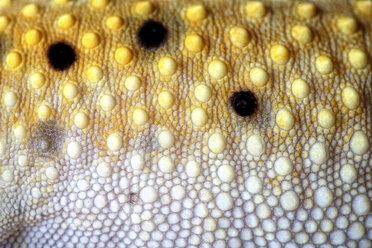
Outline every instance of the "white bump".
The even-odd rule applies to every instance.
[[[57,179],[59,175],[58,170],[54,167],[48,167],[45,172],[46,175],[48,179],[55,180]]]
[[[31,196],[36,199],[39,199],[41,196],[41,192],[39,188],[34,187],[34,188],[31,189]]]
[[[122,141],[121,136],[117,133],[112,133],[114,134],[110,134],[110,135],[107,139],[107,146],[110,151],[115,152],[119,151],[122,146]]]
[[[88,182],[86,180],[82,179],[77,182],[77,186],[80,191],[86,191],[88,190],[90,186]]]
[[[201,102],[206,102],[211,98],[212,94],[211,88],[206,85],[202,84],[200,84],[195,88],[194,93],[197,100]]]
[[[193,161],[188,161],[186,164],[185,168],[186,174],[190,177],[195,177],[199,176],[200,172],[200,166],[197,162]]]
[[[340,176],[342,181],[346,183],[351,183],[355,181],[357,177],[357,173],[353,165],[347,164],[343,166],[342,167],[340,171]]]
[[[94,203],[95,207],[99,208],[100,209],[104,208],[107,205],[108,201],[107,203],[107,198],[103,195],[97,195],[94,199]]]
[[[245,186],[248,192],[252,194],[254,194],[258,193],[262,190],[263,184],[262,186],[262,181],[256,176],[251,175],[246,179]]]
[[[262,219],[268,218],[271,214],[271,211],[268,205],[264,203],[260,204],[256,207],[256,213],[259,218]]]
[[[133,155],[130,161],[131,167],[135,170],[142,170],[144,168],[145,162],[144,157],[142,155],[136,154],[134,155]]]
[[[221,181],[226,182],[230,182],[234,180],[235,176],[235,172],[233,167],[229,165],[223,165],[218,168],[217,174]]]
[[[22,155],[18,157],[18,164],[21,166],[27,166],[29,162],[29,161],[27,157],[28,156]]]
[[[282,194],[280,198],[280,203],[284,210],[288,211],[292,211],[298,208],[299,204],[299,199],[297,195],[294,191],[290,190]]]
[[[162,171],[164,173],[171,173],[174,169],[175,166],[173,161],[170,157],[164,156],[159,159],[158,164],[160,171]]]
[[[185,188],[179,185],[177,185],[173,187],[172,188],[170,193],[172,198],[176,200],[180,200],[184,198],[186,194]]]
[[[10,91],[10,92],[5,93],[4,98],[4,104],[7,106],[5,107],[11,108],[15,107],[18,101],[18,97],[17,96],[14,92]]]
[[[327,188],[323,186],[323,187],[318,188],[315,192],[314,197],[315,202],[318,206],[323,208],[326,207],[330,206],[333,201],[333,196],[331,191]]]
[[[194,125],[198,127],[204,126],[207,122],[208,120],[208,116],[205,110],[201,108],[195,108],[191,113],[191,120]]]
[[[10,182],[12,181],[14,177],[13,174],[13,170],[9,169],[7,169],[3,171],[2,175],[2,179],[6,182]]]
[[[265,151],[265,145],[264,141],[261,136],[257,135],[251,135],[247,140],[246,145],[248,152],[253,156],[258,156],[262,155]]]
[[[161,132],[158,137],[159,144],[160,144],[162,148],[167,149],[173,146],[175,141],[175,138],[172,132],[168,130],[165,130]]]
[[[208,216],[208,209],[204,203],[200,203],[196,205],[194,211],[195,211],[195,215],[201,218],[204,218]]]
[[[316,143],[311,146],[309,155],[311,161],[317,164],[322,164],[327,160],[328,156],[327,150],[325,144],[323,143]]]
[[[362,155],[368,151],[369,145],[367,135],[362,131],[355,131],[350,141],[350,145],[352,152],[358,155]]]
[[[150,203],[154,202],[157,198],[158,196],[157,192],[154,188],[150,186],[145,186],[140,192],[140,197],[142,201],[146,203]]]
[[[96,169],[97,174],[101,177],[107,177],[111,176],[112,172],[112,169],[110,165],[108,165],[110,164],[106,162],[102,162],[100,163],[99,163]]]
[[[356,196],[355,196],[352,202],[352,208],[355,214],[359,216],[363,215],[367,215],[370,211],[371,207],[371,203],[367,196],[365,195],[358,195]]]
[[[287,157],[281,157],[277,159],[274,164],[274,169],[276,173],[282,176],[285,176],[291,173],[293,168],[292,163]]]
[[[216,154],[221,153],[224,151],[226,143],[225,137],[221,134],[219,133],[215,133],[211,135],[208,140],[208,146],[211,151],[212,152]]]
[[[116,105],[116,101],[115,98],[111,95],[106,94],[102,96],[100,100],[100,105],[103,110],[107,112],[111,111],[115,106]]]
[[[74,158],[75,159],[80,157],[82,152],[82,147],[80,143],[76,141],[71,141],[67,146],[67,153],[70,158]]]
[[[361,223],[357,222],[356,222],[352,224],[348,227],[347,234],[350,239],[357,240],[361,239],[364,236],[365,232],[365,228]]]
[[[345,235],[344,231],[338,230],[334,231],[330,234],[330,242],[334,245],[340,245],[344,243],[346,239],[346,235]]]
[[[233,206],[233,201],[232,197],[228,194],[224,192],[222,192],[218,194],[216,198],[216,204],[219,209],[223,211],[225,211],[230,210]]]

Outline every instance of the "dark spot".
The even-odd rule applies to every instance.
[[[254,94],[250,91],[241,91],[239,92],[235,92],[231,98],[231,102],[234,109],[237,114],[244,117],[252,115],[256,110],[257,108],[257,100]]]
[[[130,192],[128,198],[128,202],[129,200],[130,205],[134,205],[138,200],[138,195],[136,193],[132,192]]]
[[[64,42],[58,42],[49,46],[48,50],[47,51],[47,55],[49,63],[55,70],[60,71],[68,69],[75,61],[76,59],[76,55],[74,49],[69,45]]]
[[[164,43],[167,37],[167,30],[162,23],[155,21],[150,19],[150,20],[145,21],[139,29],[138,32],[138,41],[141,46],[149,50],[158,48],[159,47]]]
[[[54,122],[49,121],[45,122],[40,122],[33,131],[33,135],[32,135],[30,143],[31,148],[36,155],[42,157],[49,157],[54,156],[61,152],[63,140],[63,133],[59,126]]]

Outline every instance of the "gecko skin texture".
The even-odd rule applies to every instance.
[[[372,2],[368,0],[297,1],[195,0],[190,1],[74,0],[0,0],[0,247],[93,247],[113,248],[120,247],[203,247],[270,247],[323,247],[372,247],[372,58]]]

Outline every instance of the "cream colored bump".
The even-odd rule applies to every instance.
[[[45,174],[47,178],[51,180],[55,180],[57,179],[59,175],[58,170],[54,167],[51,166],[49,167],[45,170]]]
[[[0,32],[2,32],[8,27],[10,23],[10,19],[8,17],[4,16],[0,16]]]
[[[357,30],[357,23],[355,19],[351,17],[341,17],[337,19],[337,27],[340,32],[347,35],[355,33]]]
[[[199,52],[203,49],[204,45],[204,43],[203,39],[200,35],[196,34],[189,34],[191,35],[187,35],[185,39],[185,45],[186,49],[192,52]]]
[[[186,13],[186,18],[190,21],[199,21],[204,20],[207,16],[207,12],[204,6],[200,4],[195,4],[197,5],[193,5],[187,8]]]
[[[82,45],[86,48],[90,49],[94,48],[98,46],[100,42],[100,38],[98,34],[93,32],[88,32],[83,35],[82,41]]]
[[[4,102],[5,106],[9,108],[13,108],[17,105],[18,99],[17,95],[15,95],[17,94],[11,91],[4,93]]]
[[[261,87],[265,85],[268,81],[268,76],[267,72],[263,69],[258,67],[254,67],[250,72],[250,79],[253,84],[259,87]]]
[[[44,120],[49,118],[51,114],[51,110],[49,106],[45,104],[41,104],[38,108],[37,110],[38,118]]]
[[[15,51],[13,51],[9,53],[6,58],[6,63],[9,67],[14,68],[18,67],[22,62],[22,57],[20,53]]]
[[[207,113],[204,109],[200,108],[195,108],[191,113],[191,120],[194,125],[198,127],[204,126],[207,122],[208,121],[208,117]]]
[[[14,177],[14,173],[12,169],[5,169],[2,173],[2,179],[7,183],[11,182],[12,180],[13,182]]]
[[[208,142],[208,147],[210,150],[212,152],[216,154],[221,153],[224,151],[226,144],[226,140],[225,138],[222,134],[218,133],[214,133],[209,137]]]
[[[299,4],[298,5],[296,9],[297,14],[301,17],[305,19],[309,19],[313,18],[316,14],[317,11],[315,5],[312,3],[308,3],[304,2]]]
[[[83,129],[87,127],[89,123],[89,117],[83,112],[79,112],[75,114],[74,118],[74,122],[75,126],[79,128],[79,129]]]
[[[307,97],[309,94],[310,89],[307,82],[302,79],[296,79],[292,84],[292,91],[293,95],[297,97],[298,98],[302,98],[300,99]]]
[[[133,56],[131,49],[125,46],[118,48],[115,52],[115,59],[118,63],[123,65],[127,64],[132,60]]]
[[[194,94],[197,100],[201,102],[206,102],[211,98],[212,94],[211,90],[209,86],[202,84],[200,84],[195,88],[194,93]]]
[[[97,174],[101,177],[108,177],[112,175],[112,169],[109,163],[105,162],[101,162],[97,165],[96,170]]]
[[[235,27],[231,28],[229,33],[230,37],[230,40],[233,45],[239,48],[243,48],[244,47],[249,43],[250,39],[248,31],[244,28],[240,27]]]
[[[367,16],[372,16],[372,1],[368,0],[359,0],[361,1],[356,1],[354,6],[355,10],[358,14],[361,14]]]
[[[27,17],[34,17],[38,15],[39,11],[39,9],[37,5],[32,3],[30,3],[23,7],[21,11],[24,16]]]
[[[316,67],[318,71],[322,74],[329,74],[333,69],[333,63],[331,59],[327,56],[321,55],[316,60]]]
[[[293,165],[290,159],[286,157],[280,157],[275,161],[274,165],[274,169],[277,174],[281,176],[285,176],[290,174],[292,172],[293,166]]]
[[[146,111],[140,108],[138,108],[134,110],[132,116],[134,124],[138,126],[141,126],[147,123],[148,119],[148,115]]]
[[[279,64],[284,64],[288,62],[289,58],[289,52],[287,48],[284,46],[279,44],[273,46],[270,51],[271,59],[272,57],[273,61]]]
[[[87,73],[87,77],[90,82],[96,82],[100,81],[103,77],[103,71],[100,67],[96,66],[92,66],[88,68]]]
[[[299,42],[305,44],[311,42],[313,39],[313,34],[311,30],[311,29],[304,25],[297,25],[293,27],[292,26],[291,33],[292,37],[298,41]]]
[[[343,165],[340,171],[340,177],[343,182],[348,183],[353,183],[357,178],[357,174],[356,170],[353,165],[349,164],[345,164],[347,165]]]
[[[115,152],[119,151],[122,146],[122,137],[117,133],[113,133],[112,135],[111,133],[107,139],[107,146],[110,151]]]
[[[107,94],[105,94],[101,97],[100,101],[100,105],[103,110],[107,112],[112,111],[116,104],[116,102],[115,98],[111,95]]]
[[[167,109],[171,108],[174,104],[174,98],[173,94],[168,91],[162,91],[158,96],[158,102],[161,107],[165,109]]]
[[[36,29],[29,29],[25,34],[25,40],[27,44],[33,46],[37,44],[41,41],[42,35],[40,31]]]
[[[22,125],[18,124],[14,129],[13,131],[14,133],[15,138],[20,141],[24,139],[26,136],[26,128]]]
[[[106,25],[109,29],[113,30],[117,30],[121,28],[122,27],[124,23],[122,18],[119,16],[114,15],[109,17],[106,20]]]
[[[136,3],[135,4],[134,9],[136,14],[142,16],[147,16],[154,12],[154,7],[152,3],[149,1],[140,1]]]
[[[266,8],[264,4],[262,2],[258,1],[249,1],[245,6],[245,12],[249,17],[254,18],[263,18],[266,14]]]
[[[74,16],[70,14],[64,14],[60,16],[57,21],[58,26],[63,29],[68,29],[75,25],[75,21],[76,21]]]
[[[330,128],[335,125],[335,115],[331,110],[325,109],[323,109],[319,111],[317,119],[320,126],[324,128]]]
[[[360,69],[364,68],[367,64],[368,63],[368,59],[366,54],[363,50],[356,48],[354,48],[349,51],[348,56],[349,61],[354,68]]]
[[[309,156],[310,160],[316,164],[318,164],[319,165],[324,163],[328,158],[328,151],[326,145],[323,143],[319,142],[314,144],[310,147]]]
[[[0,0],[0,7],[6,7],[10,5],[12,1],[13,0]]]
[[[102,9],[106,7],[109,3],[109,0],[92,0],[90,1],[92,6],[93,7],[97,9]]]
[[[352,87],[347,87],[343,89],[342,94],[342,101],[345,106],[350,109],[354,109],[358,107],[360,103],[360,97],[358,92]]]
[[[175,141],[175,138],[172,132],[168,130],[164,130],[159,134],[158,139],[159,143],[162,148],[167,149],[173,146]]]
[[[174,162],[170,157],[164,156],[165,157],[161,157],[158,161],[158,166],[161,172],[162,171],[164,173],[170,173],[174,170],[175,166]]]
[[[211,77],[215,79],[220,79],[226,76],[227,72],[227,68],[224,62],[220,60],[214,60],[209,64],[208,68],[208,72]]]
[[[294,124],[294,118],[292,114],[289,110],[285,109],[280,109],[277,113],[276,118],[276,122],[277,124],[280,128],[288,131],[288,130],[292,129],[292,128]]]
[[[351,140],[350,141],[350,147],[353,153],[357,154],[358,155],[362,155],[368,151],[369,145],[368,138],[366,134],[362,131],[356,131],[352,136]]]
[[[66,99],[71,100],[75,98],[78,94],[78,88],[75,84],[71,82],[68,82],[64,85],[63,90],[63,95]]]
[[[71,141],[67,146],[67,155],[71,158],[76,159],[80,157],[82,153],[82,148],[81,144],[77,141]]]
[[[141,85],[141,81],[140,81],[139,77],[135,76],[130,76],[125,79],[125,85],[126,89],[131,90],[129,91],[134,91],[138,89]]]
[[[28,78],[28,82],[32,89],[40,89],[45,83],[45,78],[44,74],[43,74],[39,72],[33,72]]]
[[[230,165],[225,164],[220,166],[219,167],[217,171],[217,175],[222,182],[226,182],[228,183],[232,182],[235,178],[235,172],[234,168]]]
[[[29,160],[27,156],[25,155],[20,155],[18,158],[18,164],[21,166],[28,166],[29,162]]]
[[[177,64],[175,60],[173,58],[166,56],[167,57],[163,57],[159,60],[158,65],[159,72],[163,75],[170,76],[168,75],[172,75],[176,72],[177,68]]]

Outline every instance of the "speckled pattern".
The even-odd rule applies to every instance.
[[[357,247],[372,248],[372,216],[371,209],[372,187],[372,72],[371,65],[372,35],[372,2],[367,0],[311,1],[307,2],[291,1],[196,0],[190,1],[74,0],[0,0],[0,247],[165,247]],[[146,43],[147,36],[139,43],[137,35],[141,25],[150,19],[162,24],[167,30],[163,43],[161,37]],[[244,110],[235,111],[232,96],[241,91],[252,92],[258,108],[249,110],[249,116],[239,116]],[[77,57],[48,57],[50,46],[59,42],[71,47]]]

